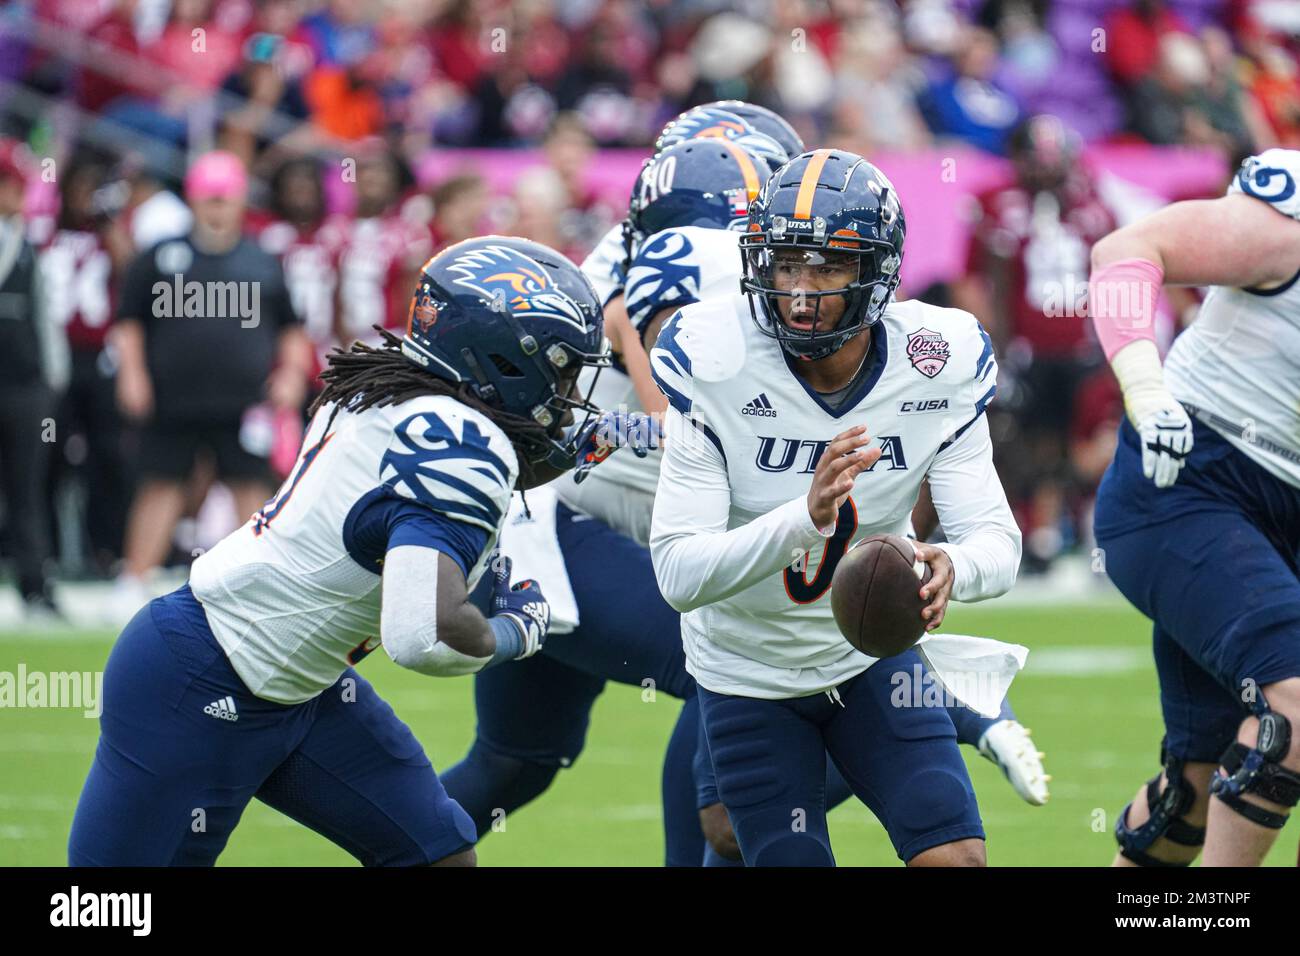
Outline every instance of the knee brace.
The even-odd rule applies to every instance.
[[[1257,824],[1272,829],[1282,829],[1290,815],[1277,813],[1241,799],[1243,794],[1252,793],[1272,802],[1290,808],[1300,802],[1300,775],[1282,766],[1281,761],[1288,753],[1291,735],[1290,722],[1285,715],[1266,710],[1259,715],[1259,725],[1255,747],[1251,748],[1238,742],[1232,743],[1221,759],[1221,769],[1216,770],[1211,782],[1211,793],[1237,813]]]
[[[1161,759],[1167,784],[1162,794],[1159,789],[1159,773],[1147,783],[1146,794],[1149,812],[1148,821],[1132,829],[1126,823],[1132,803],[1125,806],[1116,823],[1115,834],[1122,856],[1141,866],[1152,867],[1185,866],[1189,864],[1160,860],[1147,852],[1157,839],[1162,837],[1181,846],[1198,847],[1204,843],[1205,829],[1191,825],[1181,818],[1195,802],[1195,790],[1182,776],[1184,760],[1171,756],[1162,746]]]

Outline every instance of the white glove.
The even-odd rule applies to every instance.
[[[1167,488],[1174,484],[1193,447],[1194,440],[1191,420],[1186,411],[1172,396],[1168,396],[1168,402],[1161,407],[1144,415],[1136,424],[1142,448],[1142,461],[1144,477],[1153,480],[1157,488]]]
[[[1139,341],[1128,344],[1111,357],[1111,364],[1122,389],[1128,416],[1138,432],[1142,448],[1143,473],[1160,489],[1173,486],[1193,447],[1192,422],[1185,410],[1164,384],[1163,371],[1154,342]]]

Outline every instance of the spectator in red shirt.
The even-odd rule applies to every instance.
[[[183,77],[189,86],[206,93],[216,89],[239,61],[241,37],[235,32],[228,30],[213,16],[214,0],[174,0],[170,20],[159,39],[145,50],[145,54],[150,60]]]
[[[125,431],[115,403],[116,361],[104,350],[115,305],[116,283],[135,251],[128,232],[103,204],[108,173],[103,164],[73,160],[60,178],[60,207],[55,233],[41,251],[40,262],[46,311],[50,320],[65,331],[70,349],[69,384],[60,401],[57,418],[67,437],[58,443],[52,485],[78,477],[86,500],[85,527],[93,565],[106,574],[121,555],[127,511],[131,497],[131,472],[124,447]]]
[[[433,252],[437,253],[448,246],[481,234],[489,200],[489,193],[486,182],[477,173],[465,171],[455,174],[436,186],[431,192],[435,217],[431,225],[433,236]]]
[[[974,313],[991,333],[1005,373],[999,397],[1013,417],[1014,452],[1001,456],[1002,476],[1026,533],[1025,569],[1044,569],[1069,542],[1061,526],[1068,523],[1069,473],[1066,440],[1080,383],[1098,364],[1098,351],[1090,336],[1085,306],[1091,245],[1116,227],[1113,217],[1097,197],[1090,175],[1078,164],[1078,140],[1056,117],[1039,115],[1020,124],[1009,139],[1017,182],[981,195],[975,205],[966,274],[953,291],[957,305]]]
[[[356,157],[356,216],[336,214],[328,219],[323,230],[334,251],[339,284],[336,311],[337,336],[344,345],[358,339],[377,341],[374,325],[396,330],[404,326],[418,271],[432,253],[432,237],[427,223],[404,211],[402,198],[414,180],[397,155],[378,139],[361,144]]]
[[[1122,86],[1131,87],[1149,74],[1156,65],[1159,53],[1159,38],[1170,32],[1190,32],[1188,26],[1178,14],[1168,9],[1165,0],[1137,0],[1130,6],[1117,9],[1105,21],[1107,63],[1114,77]]]
[[[556,118],[543,143],[548,166],[555,173],[559,194],[560,213],[556,223],[559,242],[554,246],[569,253],[577,252],[577,262],[591,250],[618,216],[616,210],[596,191],[589,185],[587,177],[590,165],[596,155],[594,142],[579,117],[571,113],[562,113]]]
[[[335,333],[335,300],[338,283],[334,253],[324,228],[326,209],[320,166],[314,159],[303,157],[283,163],[272,177],[271,216],[254,228],[259,245],[280,260],[294,311],[303,320],[303,329],[313,346],[314,362],[311,372],[314,393],[318,373],[323,368],[325,355],[338,343]]]
[[[480,42],[483,25],[479,16],[478,5],[472,0],[452,0],[433,26],[431,32],[431,43],[442,71],[447,77],[466,91],[474,90],[484,76],[487,56]]]

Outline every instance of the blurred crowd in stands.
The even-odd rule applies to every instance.
[[[1210,143],[1238,153],[1263,140],[1300,143],[1299,11],[1289,0],[606,0],[12,0],[0,7],[3,74],[61,95],[141,132],[177,143],[184,141],[191,108],[216,104],[220,121],[247,161],[271,146],[289,149],[393,133],[410,148],[445,145],[514,146],[541,143],[557,114],[571,112],[597,146],[647,146],[667,120],[694,103],[737,97],[770,106],[791,120],[809,142],[853,140],[860,146],[916,148],[951,137],[1000,154],[1016,121],[1029,113],[1054,113],[1089,140],[1122,135],[1158,144]],[[60,55],[85,45],[105,54],[94,63]],[[202,33],[202,55],[195,55],[196,30]]]
[[[872,153],[966,148],[1008,158],[1009,181],[951,212],[972,233],[963,276],[908,293],[975,311],[991,332],[1004,367],[996,425],[1001,469],[1027,537],[1027,570],[1045,569],[1059,553],[1089,545],[1090,493],[1109,459],[1122,406],[1083,316],[1048,312],[1042,290],[1063,277],[1086,282],[1089,245],[1125,219],[1079,160],[1085,142],[1202,147],[1222,155],[1225,173],[1246,155],[1273,146],[1300,148],[1300,3],[1295,0],[183,0],[10,0],[0,3],[0,284],[31,282],[33,333],[18,351],[0,340],[0,387],[29,390],[6,406],[59,429],[34,450],[35,429],[0,424],[5,553],[19,558],[16,576],[33,612],[50,611],[47,572],[109,576],[138,591],[154,564],[186,559],[285,474],[321,362],[331,347],[404,322],[415,270],[436,249],[486,231],[526,235],[580,259],[622,214],[621,199],[591,188],[589,173],[606,148],[645,150],[670,118],[697,103],[735,97],[768,106],[790,119],[808,143]],[[143,362],[150,325],[137,287],[180,242],[191,258],[258,271],[274,260],[290,304],[257,354],[263,394],[247,396],[247,371],[229,370],[244,406],[191,410],[211,432],[157,401],[157,368]],[[425,156],[462,147],[537,148],[540,158],[504,194],[471,164],[429,181],[416,176]],[[216,149],[248,182],[191,192],[193,160]],[[1165,302],[1174,327],[1195,311],[1190,291]],[[39,346],[43,372],[13,372],[14,356]],[[3,243],[15,231],[25,244],[10,264]],[[250,482],[249,447],[267,466]],[[189,436],[171,455],[161,435]],[[223,348],[214,340],[202,345],[221,367]],[[214,214],[203,202],[224,199],[232,208]]]

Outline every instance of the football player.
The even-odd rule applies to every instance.
[[[1245,161],[1221,199],[1175,203],[1104,238],[1093,248],[1089,303],[1100,341],[1123,390],[1128,420],[1121,423],[1118,448],[1098,492],[1095,526],[1108,574],[1130,602],[1154,621],[1153,640],[1165,727],[1160,773],[1141,789],[1117,820],[1118,865],[1187,865],[1203,850],[1202,865],[1259,865],[1300,798],[1300,554],[1300,151],[1271,149]],[[1175,341],[1162,367],[1152,329],[1156,298],[1162,285],[1212,286],[1194,323]]]
[[[668,398],[665,445],[649,544],[660,587],[680,618],[688,669],[696,679],[700,713],[718,784],[746,865],[832,865],[825,818],[827,753],[854,792],[884,824],[898,853],[910,865],[978,865],[984,862],[983,829],[952,721],[944,707],[897,708],[890,703],[891,675],[923,665],[913,649],[883,667],[845,642],[834,622],[827,595],[836,563],[854,541],[877,532],[907,533],[921,483],[926,478],[949,543],[914,547],[934,575],[920,590],[926,629],[940,625],[949,599],[971,601],[1002,594],[1015,580],[1021,540],[994,469],[984,411],[995,392],[996,364],[988,337],[969,313],[894,300],[906,227],[897,195],[883,173],[854,153],[824,149],[802,154],[776,171],[753,204],[741,239],[746,273],[743,292],[686,306],[665,323],[650,357],[655,379]],[[808,554],[821,552],[814,573]]]
[[[470,674],[537,653],[547,633],[550,609],[535,582],[510,583],[509,561],[489,562],[513,490],[551,479],[589,452],[598,418],[575,384],[582,369],[607,365],[599,300],[578,269],[553,250],[528,240],[491,236],[454,245],[423,265],[403,338],[385,332],[378,348],[359,343],[331,354],[298,462],[278,493],[237,530],[195,561],[188,584],[144,607],[123,631],[107,662],[100,742],[72,824],[68,856],[73,865],[206,865],[214,862],[250,799],[257,798],[331,840],[366,864],[473,864],[476,830],[464,810],[446,794],[419,743],[353,666],[379,645],[400,665],[434,677]],[[490,570],[491,614],[482,615],[466,597]]]
[[[722,180],[699,174],[701,151],[720,156],[724,148],[736,149],[732,142],[686,140],[657,154],[643,171],[629,216],[632,235],[643,237],[627,265],[623,299],[630,326],[638,333],[623,343],[623,366],[634,380],[639,363],[628,354],[640,352],[656,341],[662,324],[681,306],[733,292],[741,279],[740,233],[734,226],[718,229],[719,216],[713,210],[741,192],[715,187]],[[1029,732],[1018,720],[1006,700],[998,717],[988,717],[957,702],[948,709],[961,743],[971,745],[1000,768],[1018,794],[1032,806],[1047,803],[1049,778]],[[644,482],[657,480],[658,471],[626,455],[602,469],[596,479],[580,486],[564,485],[563,498],[577,510],[603,518],[615,528],[631,528],[632,536],[645,542],[654,489]],[[694,757],[699,809],[711,863],[721,864],[715,850],[726,854],[732,845],[730,826],[718,800],[706,747]],[[638,405],[635,390],[624,388],[623,395],[603,395],[607,408],[624,404],[661,414],[668,404],[661,393],[654,403]],[[832,765],[828,767],[827,805],[832,808],[852,796],[849,788]],[[676,746],[681,738],[675,737],[666,762],[666,772],[677,763]],[[773,410],[756,406],[745,411],[756,419],[771,415]],[[610,375],[602,384],[612,389],[618,379]],[[694,698],[688,698],[686,719],[691,719]],[[621,493],[612,493],[611,485],[625,485]]]
[[[706,188],[711,178],[691,175],[693,151],[735,149],[732,143],[689,140],[660,152],[644,170],[629,218],[634,235],[644,236],[627,266],[623,299],[631,326],[637,333],[620,356],[630,373],[637,363],[626,361],[627,351],[638,351],[654,343],[664,322],[681,306],[733,292],[741,278],[740,232],[734,227],[719,231],[712,210],[740,192]],[[959,703],[949,709],[961,742],[972,746],[1001,769],[1018,794],[1033,806],[1047,803],[1049,777],[1042,768],[1041,755],[1025,727],[1018,722],[1008,702],[997,717],[988,717]],[[564,496],[575,508],[604,518],[616,528],[631,524],[634,537],[644,541],[654,489],[627,482],[635,491],[648,493],[639,501],[629,494],[605,494],[606,485],[617,483],[621,472],[634,472],[653,480],[658,470],[646,468],[640,461],[626,456],[602,470],[597,481],[565,489]],[[661,414],[668,404],[662,395],[650,406],[636,406],[635,395],[626,391],[622,396],[609,395],[603,403],[607,408],[625,404]],[[832,766],[828,781],[828,803],[831,808],[852,795]],[[760,418],[773,414],[769,408],[747,408],[750,417]],[[713,792],[707,776],[699,782],[702,794]],[[666,182],[673,186],[666,192],[660,188]]]

